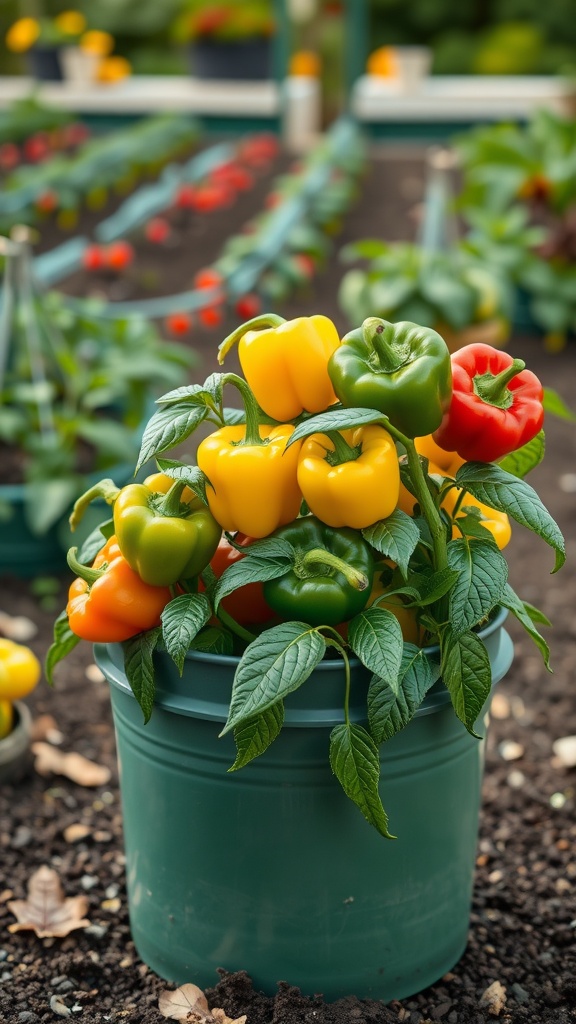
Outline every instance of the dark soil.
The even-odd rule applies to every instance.
[[[484,991],[497,980],[505,989],[506,1001],[499,1014],[501,1021],[562,1024],[576,1019],[576,769],[564,768],[553,755],[552,741],[576,733],[576,704],[572,696],[576,665],[576,573],[576,426],[551,418],[547,424],[548,454],[530,478],[567,537],[568,564],[558,577],[550,575],[554,556],[546,545],[518,526],[508,549],[511,582],[524,598],[538,605],[555,623],[549,634],[554,675],[548,676],[531,641],[512,623],[517,658],[500,689],[498,712],[490,726],[475,891],[468,949],[459,963],[440,982],[414,997],[387,1005],[350,997],[333,1004],[301,996],[290,977],[282,980],[273,999],[253,990],[247,971],[216,978],[208,995],[210,1006],[222,1006],[232,1018],[246,1013],[250,1024],[382,1024],[445,1021],[449,1024],[483,1024],[495,1018],[481,1001]],[[59,778],[32,774],[15,788],[4,787],[0,795],[0,1019],[21,1024],[56,1021],[58,1013],[49,1003],[57,995],[78,1020],[96,1024],[125,1021],[135,1024],[159,1024],[158,994],[167,985],[140,962],[130,938],[124,883],[121,818],[113,733],[106,685],[93,679],[90,646],[82,643],[59,668],[53,692],[42,684],[29,700],[35,716],[52,715],[61,733],[61,749],[78,752],[112,769],[112,782],[93,791]],[[375,163],[364,184],[362,199],[347,221],[343,241],[374,234],[414,237],[407,211],[421,196],[421,165],[416,161],[389,161]],[[61,939],[38,939],[31,933],[9,934],[8,899],[24,897],[28,877],[44,862],[59,871],[66,895],[89,894],[91,927]],[[2,578],[0,608],[11,615],[25,615],[39,626],[31,644],[42,658],[50,642],[53,617],[63,603],[68,577],[63,571],[53,595],[47,582]],[[549,356],[538,339],[515,338],[510,346],[544,381],[575,405],[576,347]],[[284,312],[289,316],[321,311],[345,326],[335,304],[336,286],[342,271],[335,257],[306,294],[297,297]],[[197,380],[215,368],[215,349],[222,332],[209,336],[197,332],[194,340],[204,358]],[[85,823],[90,833],[78,843],[67,842],[63,831],[73,823]]]

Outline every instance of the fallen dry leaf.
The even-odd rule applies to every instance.
[[[504,1009],[507,1001],[506,989],[499,981],[495,981],[486,989],[482,995],[479,1003],[480,1007],[486,1008],[489,1015],[494,1016],[499,1016]]]
[[[59,745],[63,740],[63,735],[58,728],[56,720],[50,714],[43,714],[34,719],[32,723],[31,737],[33,742],[46,740],[55,745]]]
[[[24,643],[33,638],[38,632],[38,627],[33,621],[26,617],[22,616],[11,616],[4,612],[0,612],[0,631],[9,639],[15,642]]]
[[[166,990],[159,995],[159,1010],[163,1016],[175,1020],[187,1021],[191,1024],[246,1024],[246,1015],[233,1020],[227,1016],[224,1010],[218,1008],[210,1010],[204,992],[194,984],[188,983],[175,990]]]
[[[63,834],[65,841],[72,844],[80,841],[91,834],[91,829],[87,826],[81,823],[73,823],[64,829]]]
[[[9,925],[9,931],[34,930],[38,937],[64,937],[73,930],[87,926],[91,923],[84,917],[88,907],[88,899],[84,896],[65,898],[57,872],[44,864],[30,877],[28,885],[28,899],[8,902],[7,906],[17,919],[17,923]]]
[[[65,753],[44,742],[37,742],[32,745],[32,750],[35,756],[35,770],[42,775],[47,775],[51,773],[62,775],[81,786],[92,787],[104,785],[110,781],[111,773],[107,767],[99,765],[76,753]]]

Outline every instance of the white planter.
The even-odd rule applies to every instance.
[[[65,80],[75,84],[85,84],[93,82],[96,80],[100,58],[98,55],[89,53],[76,46],[63,47],[60,51],[60,59]]]

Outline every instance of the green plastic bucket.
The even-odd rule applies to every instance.
[[[127,883],[132,935],[140,956],[159,975],[178,984],[193,982],[204,988],[217,982],[216,968],[248,971],[256,986],[271,994],[281,979],[330,1000],[349,994],[386,1000],[405,997],[427,987],[454,966],[466,947],[474,872],[484,745],[470,736],[456,718],[441,682],[431,690],[413,722],[383,746],[381,792],[397,841],[383,840],[343,794],[327,763],[330,728],[342,720],[343,664],[323,661],[304,685],[285,700],[286,720],[281,734],[264,755],[236,773],[226,773],[236,755],[231,737],[217,738],[227,713],[236,658],[195,653],[188,656],[182,679],[166,655],[156,656],[157,703],[147,726],[126,681],[120,645],[96,645],[96,661],[110,682],[119,758],[127,864]],[[512,662],[513,648],[501,613],[482,634],[489,650],[494,684],[502,678]],[[353,667],[351,718],[363,719],[369,675],[357,662]]]

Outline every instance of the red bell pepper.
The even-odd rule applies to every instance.
[[[445,451],[455,451],[466,461],[494,462],[527,443],[541,430],[544,418],[543,387],[535,374],[525,368],[525,362],[486,344],[471,344],[455,352],[451,357],[453,385],[452,399],[439,428],[433,434],[434,441]]]
[[[274,613],[264,599],[262,583],[251,583],[243,586],[224,598],[221,603],[225,611],[238,623],[245,626],[257,626],[269,621],[274,617]],[[245,556],[242,552],[237,550],[224,535],[211,561],[210,565],[218,580],[227,568]],[[235,534],[234,539],[235,544],[243,548],[247,547],[255,541],[241,532]]]

